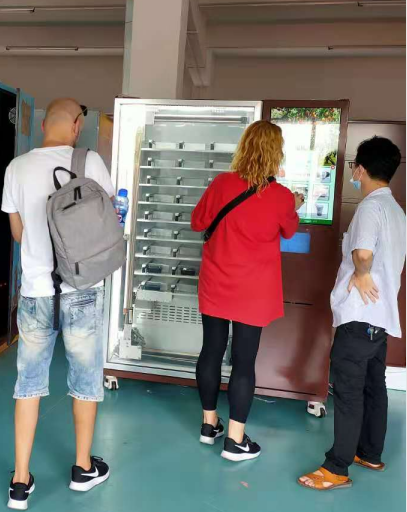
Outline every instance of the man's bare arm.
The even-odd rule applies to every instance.
[[[369,304],[369,298],[374,304],[379,298],[379,291],[370,274],[373,261],[373,252],[368,250],[358,249],[352,252],[352,257],[355,268],[355,272],[351,279],[348,289],[349,293],[353,289],[354,285],[357,288],[365,304]]]
[[[358,250],[353,251],[352,256],[353,262],[355,266],[355,274],[361,276],[369,273],[372,266],[373,260],[373,252],[368,250],[360,249],[356,249]]]
[[[11,232],[13,237],[16,242],[21,243],[23,230],[23,226],[20,215],[19,213],[11,213],[9,215]]]

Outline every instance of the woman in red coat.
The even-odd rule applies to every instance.
[[[299,220],[296,210],[300,208],[304,200],[303,195],[295,194],[275,181],[269,182],[270,178],[278,175],[283,156],[283,141],[281,129],[268,121],[258,121],[249,126],[243,135],[232,163],[232,171],[218,176],[208,188],[193,212],[191,226],[194,231],[205,231],[223,207],[250,187],[256,187],[257,192],[234,209],[221,221],[210,240],[204,245],[199,284],[199,304],[203,325],[203,346],[197,365],[197,379],[204,415],[200,441],[207,444],[214,444],[214,440],[224,434],[224,430],[218,418],[216,410],[221,377],[221,367],[228,340],[230,320],[233,325],[232,358],[233,367],[228,390],[230,409],[229,429],[222,456],[230,460],[237,461],[255,458],[260,454],[260,447],[245,434],[245,426],[255,391],[255,365],[262,329],[274,320],[283,316],[283,302],[280,247],[280,236],[291,239],[298,227]]]

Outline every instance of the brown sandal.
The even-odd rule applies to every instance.
[[[373,464],[366,461],[357,456],[355,456],[354,461],[354,463],[362,467],[375,471],[383,472],[384,471],[386,467],[385,463],[381,463],[378,465]]]
[[[298,483],[302,486],[307,488],[316,490],[321,491],[331,490],[341,488],[347,488],[352,487],[353,483],[347,476],[337,475],[330,472],[321,466],[317,471],[321,471],[322,475],[317,475],[313,473],[310,473],[298,479]],[[312,486],[307,485],[305,482],[301,481],[301,478],[306,478],[312,481],[314,485]],[[328,486],[324,486],[324,483],[331,483],[332,485]]]

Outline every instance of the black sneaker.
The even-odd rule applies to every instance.
[[[69,488],[74,491],[85,492],[90,490],[94,487],[104,482],[108,479],[110,474],[108,465],[104,462],[102,458],[91,456],[91,469],[87,471],[78,466],[72,466],[72,479]]]
[[[9,495],[8,508],[16,510],[27,510],[28,506],[28,498],[30,494],[32,494],[35,489],[34,478],[30,472],[30,476],[28,485],[21,483],[13,483],[13,478],[11,481],[9,491]]]
[[[206,444],[210,445],[214,445],[215,439],[220,437],[224,435],[224,428],[219,418],[216,428],[209,424],[202,424],[201,431],[200,442]]]
[[[251,440],[245,433],[242,444],[236,443],[232,438],[226,438],[224,444],[224,449],[221,454],[222,457],[231,461],[235,461],[236,462],[240,461],[249,460],[256,458],[260,455],[261,451],[260,446],[256,443],[251,441]]]

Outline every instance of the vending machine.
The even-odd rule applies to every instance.
[[[202,328],[198,305],[197,291],[203,242],[202,234],[193,232],[190,227],[191,213],[209,184],[218,174],[229,170],[233,155],[241,136],[248,125],[261,118],[261,102],[181,101],[150,101],[120,98],[115,103],[112,178],[118,189],[127,189],[130,203],[125,229],[125,238],[127,242],[127,265],[114,274],[107,287],[106,322],[106,375],[194,384],[195,380],[195,368],[202,344]],[[230,359],[226,353],[223,368],[223,379],[226,384],[230,373]]]
[[[299,231],[291,241],[282,240],[285,316],[264,330],[257,365],[257,393],[315,401],[326,399],[328,388],[329,353],[332,336],[329,293],[333,285],[338,264],[339,223],[348,108],[348,101],[314,102],[294,102],[145,101],[119,97],[115,105],[112,177],[117,188],[127,188],[131,200],[125,230],[127,245],[127,262],[125,267],[114,274],[107,287],[106,318],[106,375],[195,385],[195,367],[202,343],[202,329],[197,297],[197,290],[203,241],[202,234],[194,233],[190,227],[191,212],[216,174],[228,171],[240,137],[249,124],[263,117],[280,125],[285,139],[285,158],[277,180],[284,185],[305,195],[306,202],[299,212],[301,220]],[[229,346],[223,360],[222,381],[226,386],[232,369]]]
[[[333,337],[330,296],[340,262],[338,250],[342,191],[349,104],[347,100],[337,101],[265,101],[263,105],[263,117],[281,126],[285,143],[285,158],[278,180],[290,189],[305,194],[305,203],[299,211],[300,225],[288,251],[282,251],[282,263],[285,311],[285,317],[264,328],[257,363],[257,393],[316,402],[324,401],[328,394],[330,349]]]

